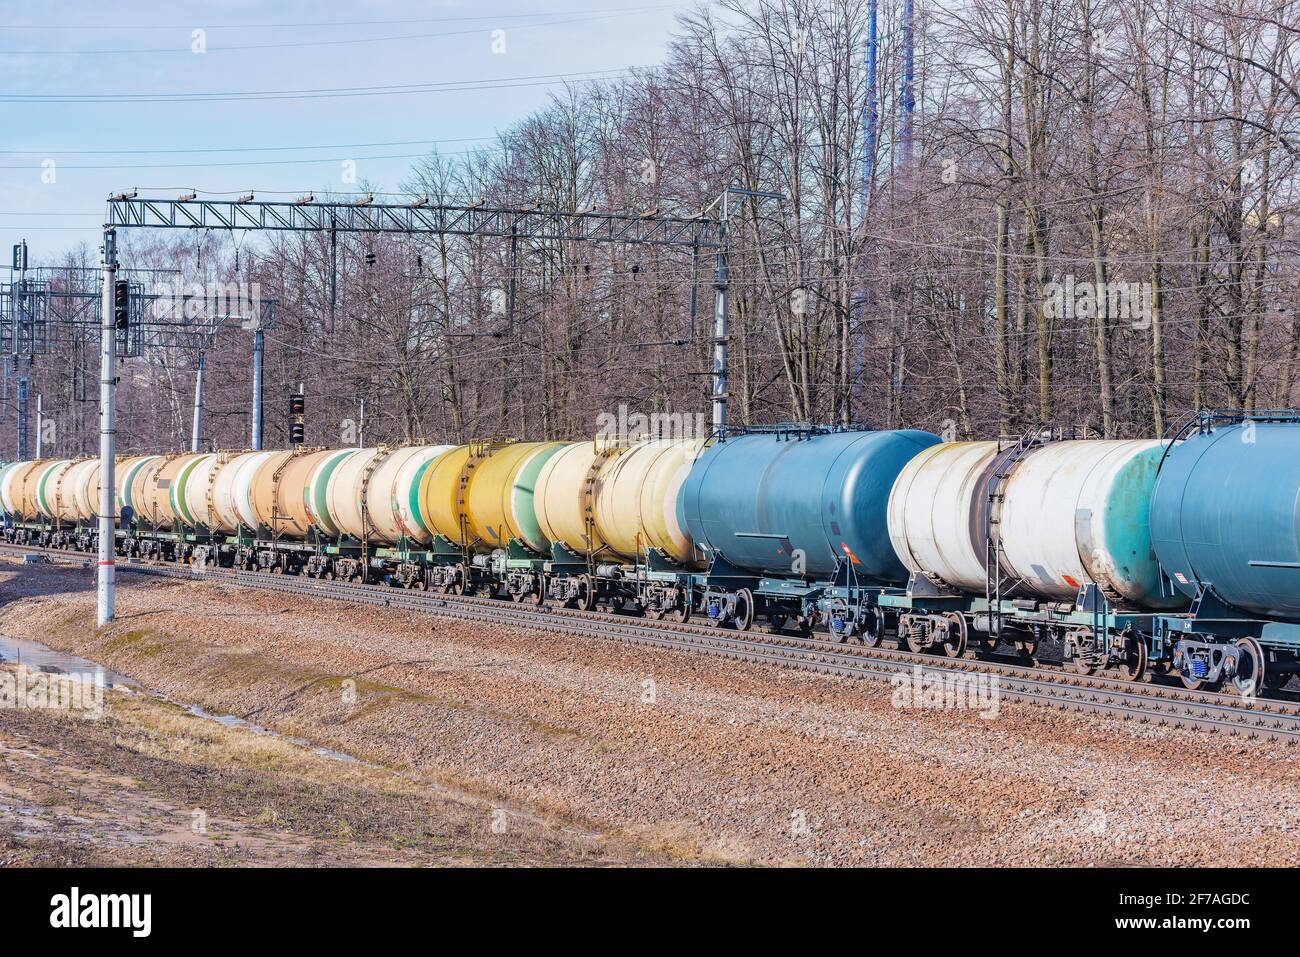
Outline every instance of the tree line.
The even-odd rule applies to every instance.
[[[662,63],[609,82],[569,85],[482,150],[427,156],[393,189],[439,202],[696,215],[730,184],[781,194],[782,200],[737,199],[730,224],[730,406],[734,423],[801,421],[939,430],[951,439],[1015,436],[1047,423],[1115,438],[1169,434],[1191,410],[1207,407],[1261,409],[1295,405],[1300,358],[1294,218],[1300,108],[1296,63],[1300,18],[1291,0],[969,0],[915,4],[909,70],[900,0],[723,0],[680,16]],[[598,416],[625,405],[644,413],[707,411],[714,289],[712,256],[685,249],[543,241],[462,238],[287,234],[264,238],[211,234],[128,236],[129,264],[176,271],[188,281],[245,280],[277,302],[276,325],[266,333],[266,444],[287,442],[287,393],[302,383],[308,399],[308,442],[329,445],[362,437],[370,443],[591,435]],[[187,447],[195,350],[173,348],[123,363],[121,424],[124,448]],[[94,451],[96,351],[69,334],[37,362],[37,388],[59,423],[58,454]],[[232,327],[208,350],[208,447],[246,446],[250,332]],[[865,63],[873,10],[878,38],[874,83]],[[64,261],[94,265],[84,248]]]

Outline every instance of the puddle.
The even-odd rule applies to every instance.
[[[70,654],[58,651],[32,640],[0,635],[0,660],[24,665],[32,670],[57,674],[102,674],[107,687],[121,685],[134,689],[140,689],[140,684],[133,679],[110,670],[95,662]]]
[[[221,724],[226,727],[242,729],[261,735],[268,735],[276,739],[310,750],[319,755],[330,759],[355,764],[363,764],[377,768],[381,766],[363,761],[353,756],[327,747],[317,745],[307,740],[289,736],[233,715],[221,715],[210,713],[199,706],[173,702],[185,707],[191,715]]]
[[[284,735],[236,716],[213,714],[198,706],[176,701],[166,696],[146,689],[136,680],[106,668],[98,663],[72,654],[61,652],[33,640],[0,635],[0,661],[21,664],[32,670],[56,674],[102,674],[105,687],[122,686],[187,709],[191,715],[230,727],[267,735],[310,750],[326,758],[354,764],[366,763],[352,756],[305,740]]]

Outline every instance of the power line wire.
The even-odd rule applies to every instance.
[[[312,99],[398,95],[437,92],[463,92],[523,87],[575,81],[593,81],[626,75],[636,68],[619,68],[606,70],[500,78],[493,80],[470,80],[369,87],[322,88],[276,91],[251,91],[220,93],[192,93],[38,94],[0,94],[0,102],[27,105],[43,105],[73,103],[158,103],[225,102]]]
[[[355,37],[339,39],[232,45],[204,45],[203,55],[228,52],[347,46],[373,43],[450,38],[483,33],[483,27],[465,30],[401,34],[376,37]],[[15,56],[133,56],[167,54],[197,55],[189,43],[173,47],[151,48],[69,50],[12,49],[0,51],[0,55]],[[554,26],[596,22],[655,13],[669,12],[673,7],[632,8],[621,12],[512,25],[511,30],[539,29]]]

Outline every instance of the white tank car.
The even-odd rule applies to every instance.
[[[1003,574],[1036,597],[1055,600],[1074,599],[1083,585],[1096,584],[1117,603],[1144,608],[1173,608],[1184,604],[1163,578],[1153,552],[1148,521],[1151,495],[1164,443],[1156,440],[1082,440],[1055,442],[1031,449],[1010,465],[1010,471],[998,487],[1002,497],[996,530],[1002,548]],[[908,570],[929,575],[963,592],[983,593],[986,580],[986,547],[995,475],[1006,470],[1010,455],[991,442],[959,442],[933,446],[911,461],[894,484],[889,505],[890,539]]]

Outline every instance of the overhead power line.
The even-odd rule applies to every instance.
[[[364,143],[345,143],[283,146],[168,148],[99,149],[0,149],[0,155],[38,155],[44,157],[63,155],[129,155],[154,154],[227,153],[293,151],[320,149],[354,149],[399,146],[432,145],[492,140],[495,136],[480,136],[423,140],[391,141]]]
[[[45,105],[63,103],[164,103],[284,100],[400,95],[417,93],[454,92],[516,88],[565,82],[609,79],[628,74],[631,68],[537,75],[484,80],[445,81],[433,83],[360,87],[300,89],[289,90],[182,93],[44,94],[0,94],[0,103]]]
[[[348,46],[375,43],[449,38],[483,33],[484,27],[471,29],[436,32],[397,34],[375,37],[354,37],[326,40],[309,40],[268,43],[221,45],[206,45],[204,54],[241,51]],[[194,55],[188,34],[185,42],[170,47],[150,48],[101,49],[16,49],[0,50],[0,55],[19,56],[68,56],[127,55],[132,56],[166,54]],[[616,13],[609,13],[538,22],[514,24],[510,29],[519,30],[602,21],[647,14],[667,12],[673,8],[661,7],[635,8]]]
[[[563,16],[597,12],[615,13],[629,10],[652,9],[646,6],[554,11],[531,13],[508,13],[502,12],[472,16],[462,16],[330,21],[309,21],[213,24],[205,28],[211,30],[236,29],[253,29],[260,30],[298,28],[325,28],[363,26],[382,26],[423,23],[497,21],[516,19],[532,19],[549,16]],[[61,23],[57,24],[5,24],[5,30],[68,31],[123,31],[193,29],[194,23],[154,24],[124,21],[110,24]]]

